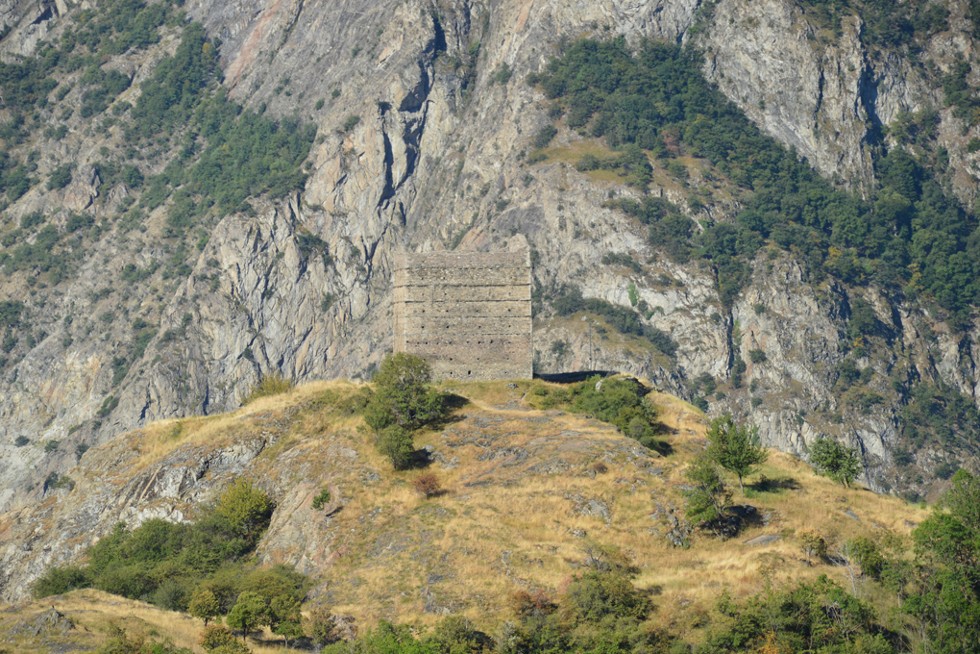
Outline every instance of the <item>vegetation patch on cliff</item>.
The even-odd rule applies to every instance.
[[[582,40],[570,44],[541,74],[530,77],[550,97],[567,127],[603,140],[642,169],[651,167],[647,157],[666,169],[683,153],[708,161],[715,171],[737,188],[743,205],[733,222],[704,221],[702,230],[685,227],[683,218],[645,202],[622,204],[621,208],[656,228],[658,236],[668,235],[669,253],[695,253],[715,267],[721,299],[729,305],[747,281],[752,260],[766,243],[782,247],[805,259],[815,277],[830,275],[850,284],[877,283],[900,294],[927,297],[948,311],[955,324],[966,324],[980,300],[980,240],[976,216],[953,200],[933,174],[902,147],[882,152],[877,164],[880,185],[869,200],[834,188],[793,153],[764,134],[702,77],[700,56],[673,44],[646,42],[634,53],[623,40],[604,41]],[[651,177],[630,172],[628,179],[643,189]],[[606,164],[583,160],[578,163],[586,169]]]

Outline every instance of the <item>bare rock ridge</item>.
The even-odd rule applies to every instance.
[[[980,404],[980,326],[957,332],[918,305],[875,289],[849,289],[833,282],[812,283],[801,263],[788,253],[756,260],[751,282],[731,308],[721,305],[712,272],[698,263],[678,264],[659,254],[636,221],[605,205],[613,190],[557,159],[528,165],[531,137],[549,121],[541,92],[525,83],[554,54],[561,39],[587,34],[680,42],[705,52],[705,74],[757,124],[841,184],[860,189],[875,175],[870,153],[879,126],[888,126],[902,113],[940,106],[937,142],[947,150],[955,189],[965,204],[976,199],[980,160],[964,145],[972,138],[911,61],[869,49],[858,16],[844,17],[839,36],[819,31],[790,0],[676,0],[569,3],[556,0],[349,0],[331,3],[187,0],[185,10],[220,41],[224,84],[232,98],[274,117],[299,116],[318,127],[305,190],[283,201],[254,200],[251,211],[226,215],[206,230],[175,275],[164,278],[160,262],[176,256],[158,243],[166,206],[155,210],[142,241],[109,232],[71,278],[45,288],[33,287],[24,273],[0,280],[0,297],[22,300],[35,330],[0,376],[0,509],[17,508],[46,495],[41,480],[74,464],[85,449],[150,420],[233,409],[264,374],[277,373],[296,380],[364,376],[392,346],[391,282],[394,252],[451,249],[491,250],[518,233],[527,238],[534,262],[536,368],[547,373],[590,367],[623,370],[648,377],[663,388],[692,398],[692,386],[725,385],[710,410],[732,410],[759,425],[766,443],[796,453],[821,434],[861,447],[873,487],[926,489],[936,468],[970,461],[977,444],[964,444],[955,456],[935,444],[923,447],[903,469],[895,461],[901,406],[908,398],[890,389],[888,377],[936,382]],[[100,147],[122,135],[90,128],[75,118],[64,140],[38,148],[39,174],[46,175],[65,159],[76,163],[76,175],[67,189],[33,188],[3,212],[10,225],[47,206],[66,224],[72,211],[101,221],[120,214],[128,191],[99,176]],[[651,309],[643,321],[670,335],[678,347],[673,357],[589,322],[551,317],[547,293],[567,282],[580,286],[583,295],[626,307],[641,301]],[[889,332],[888,350],[873,350],[857,364],[872,371],[884,402],[846,405],[834,390],[850,337],[846,326],[857,301],[868,307]],[[29,54],[72,19],[80,4],[2,0],[0,22],[9,28],[0,44],[4,58]],[[947,0],[951,28],[928,43],[925,50],[939,68],[977,59],[963,1]],[[116,62],[135,82],[119,99],[133,103],[154,62],[177,47],[172,33],[139,57]],[[129,367],[117,366],[138,316],[152,337]],[[738,209],[721,201],[708,209],[713,220],[726,220]],[[655,185],[651,192],[685,203],[675,187]],[[642,262],[638,269],[616,264],[612,253]]]

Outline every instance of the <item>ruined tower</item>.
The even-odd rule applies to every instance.
[[[525,247],[515,251],[481,252],[438,252],[396,255],[394,263],[394,351],[419,355],[429,361],[436,379],[488,380],[497,379],[530,378],[532,374],[531,268],[529,250]]]

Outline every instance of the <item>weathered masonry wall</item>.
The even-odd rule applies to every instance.
[[[532,377],[532,356],[531,273],[529,252],[525,249],[517,252],[440,252],[396,256],[394,264],[394,351],[419,355],[428,360],[436,378],[483,380]]]

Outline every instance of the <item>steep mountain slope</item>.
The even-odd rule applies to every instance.
[[[944,161],[946,185],[969,208],[978,193],[977,123],[940,88],[961,78],[974,89],[977,71],[956,65],[977,60],[970,2],[928,3],[947,10],[946,22],[924,22],[911,41],[883,33],[878,2],[835,3],[744,0],[568,3],[549,0],[219,3],[189,0],[182,7],[215,41],[183,52],[210,72],[185,102],[187,115],[151,114],[140,99],[188,37],[177,11],[118,29],[109,40],[77,38],[75,48],[92,47],[95,58],[74,63],[70,50],[49,69],[54,85],[22,88],[26,100],[47,99],[18,118],[10,96],[4,99],[11,176],[3,218],[5,260],[0,318],[6,335],[0,410],[0,507],[19,507],[48,493],[41,480],[72,465],[87,448],[149,420],[233,409],[261,376],[275,372],[296,379],[364,375],[390,344],[389,268],[395,249],[491,248],[520,233],[533,247],[538,297],[535,345],[541,372],[604,367],[645,374],[667,390],[751,417],[769,444],[797,453],[821,433],[861,446],[874,488],[926,492],[932,479],[975,459],[977,443],[944,412],[942,428],[914,440],[902,429],[908,406],[980,401],[977,318],[952,326],[930,300],[815,278],[799,253],[769,247],[752,263],[750,279],[731,304],[722,300],[713,268],[698,259],[681,264],[648,238],[647,227],[606,202],[636,195],[620,177],[575,171],[585,139],[561,124],[555,152],[532,162],[535,136],[552,121],[543,92],[527,83],[527,74],[541,72],[563,39],[583,36],[665,39],[704,51],[704,73],[762,129],[804,156],[825,175],[864,194],[873,192],[877,153],[922,126],[908,117],[934,110],[934,136],[904,147]],[[218,107],[219,79],[230,100],[256,113],[224,141],[252,143],[249,158],[266,151],[267,119],[299,119],[284,132],[318,131],[300,172],[310,174],[300,191],[294,173],[303,154],[282,144],[283,160],[259,172],[230,200],[209,200],[239,183],[214,171],[244,168],[242,160],[221,160],[201,107]],[[51,53],[43,45],[83,31],[86,5],[3,0],[4,62]],[[643,302],[650,312],[635,319],[672,337],[677,351],[667,355],[647,338],[621,334],[605,320],[552,311],[558,288],[577,283],[583,295],[629,309]],[[657,169],[649,193],[671,199],[693,220],[731,221],[741,205],[721,188],[700,206],[689,201],[711,185],[693,159],[681,177]],[[883,336],[861,333],[863,324],[884,324]],[[222,72],[207,67],[216,53]],[[856,351],[855,331],[868,342]],[[839,384],[854,371],[858,384]]]
[[[531,408],[547,387],[543,382],[460,384],[452,389],[470,399],[443,429],[422,433],[417,444],[427,450],[433,463],[423,471],[396,472],[375,450],[360,418],[350,412],[359,387],[335,381],[308,385],[287,394],[259,400],[232,414],[157,423],[92,449],[45,501],[0,518],[2,576],[0,590],[4,599],[24,600],[30,584],[46,567],[77,560],[85,547],[110,531],[119,519],[132,526],[152,517],[196,519],[237,474],[252,479],[272,496],[277,506],[257,554],[262,564],[286,563],[313,577],[311,602],[354,617],[362,628],[380,619],[431,622],[448,613],[462,613],[487,630],[509,617],[509,596],[518,589],[556,592],[600,548],[617,547],[640,567],[637,585],[656,594],[657,623],[688,638],[697,632],[699,615],[713,606],[722,587],[738,599],[759,591],[770,568],[779,580],[811,579],[823,573],[844,581],[846,567],[828,563],[808,564],[800,554],[804,533],[817,533],[833,547],[859,535],[905,534],[927,514],[923,509],[861,489],[844,489],[787,455],[775,453],[762,469],[748,480],[749,497],[736,498],[748,520],[737,538],[724,540],[692,533],[684,518],[682,489],[689,487],[683,473],[704,446],[704,419],[696,409],[673,397],[654,393],[670,454],[660,456],[600,422],[564,412]],[[434,473],[446,492],[426,500],[411,487],[420,473]],[[0,622],[0,645],[32,612],[13,607]],[[330,490],[330,502],[318,511],[311,502],[323,487]],[[47,599],[71,618],[72,599]]]

